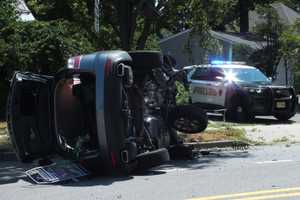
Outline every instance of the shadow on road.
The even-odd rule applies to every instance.
[[[246,151],[219,151],[217,152],[211,152],[207,155],[198,157],[198,158],[191,160],[184,160],[170,161],[169,165],[164,165],[157,168],[155,169],[162,170],[169,170],[176,169],[195,170],[202,169],[214,166],[220,166],[222,165],[224,160],[227,159],[243,158],[247,158],[251,157],[251,154]]]
[[[268,125],[285,124],[293,124],[298,122],[292,119],[284,122],[282,121],[280,121],[272,117],[268,116],[262,116],[258,117],[254,117],[256,118],[249,122],[244,122],[240,124],[243,125]],[[208,116],[209,120],[221,122],[224,122],[224,121],[223,116],[219,115],[211,115],[209,114]],[[225,122],[231,122],[233,121],[228,121],[226,120]],[[233,122],[235,123],[237,123],[238,122]]]
[[[20,180],[25,180],[27,179],[24,172],[29,169],[35,167],[31,164],[23,164],[19,162],[15,161],[0,161],[0,185],[5,184],[7,184],[17,182]]]
[[[224,159],[245,158],[249,157],[251,155],[247,152],[239,151],[233,151],[231,152],[227,151],[222,152],[212,152],[205,156],[200,156],[192,160],[183,160],[171,161],[166,164],[152,169],[144,172],[134,174],[131,176],[117,175],[93,176],[83,179],[78,182],[69,181],[69,182],[60,183],[59,185],[70,187],[85,187],[99,185],[108,186],[116,182],[125,181],[129,181],[135,177],[141,176],[145,177],[156,176],[162,175],[168,173],[168,171],[177,170],[195,170],[202,169],[215,166],[222,166],[223,161]],[[18,182],[20,179],[26,182],[33,183],[25,176],[24,172],[29,169],[36,167],[32,164],[23,164],[19,162],[15,161],[0,162],[0,185]],[[99,166],[99,170],[101,169]]]

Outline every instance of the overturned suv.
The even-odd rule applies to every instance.
[[[226,117],[231,120],[240,121],[247,121],[252,119],[256,116],[263,115],[272,115],[282,121],[286,121],[295,115],[298,98],[293,87],[273,85],[269,79],[258,69],[254,67],[245,65],[245,63],[239,62],[229,62],[216,61],[209,64],[196,66],[188,73],[188,79],[190,83],[191,95],[191,100],[193,104],[199,105],[203,108],[210,110],[225,109],[226,111]]]
[[[173,156],[190,156],[191,149],[183,145],[181,140],[177,136],[177,130],[188,133],[202,132],[207,126],[206,114],[200,108],[189,105],[178,106],[175,99],[176,95],[175,81],[184,81],[185,70],[174,70],[170,62],[159,52],[139,52],[105,51],[74,57],[68,60],[68,67],[61,70],[54,76],[49,76],[27,72],[15,72],[12,79],[10,94],[8,98],[7,117],[9,132],[18,158],[24,162],[47,157],[52,154],[57,153],[67,158],[77,160],[89,169],[97,171],[110,171],[117,170],[128,172],[150,168],[169,160]]]

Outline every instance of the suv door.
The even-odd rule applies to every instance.
[[[190,80],[191,97],[192,103],[198,103],[210,105],[214,105],[217,107],[215,108],[224,106],[225,100],[226,88],[222,79],[223,78],[223,74],[214,68],[210,67],[199,67],[194,70],[191,74],[189,78]]]
[[[54,153],[55,141],[54,133],[52,127],[52,116],[51,108],[52,102],[51,85],[53,77],[34,74],[26,72],[22,73],[20,72],[16,72],[11,81],[11,86],[7,104],[7,118],[8,128],[11,140],[18,158],[23,162],[30,161]]]

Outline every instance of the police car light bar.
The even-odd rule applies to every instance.
[[[212,63],[210,64],[217,65],[227,65],[231,64],[240,65],[245,65],[246,63],[245,62],[241,62],[229,61],[223,61],[215,60],[210,62]]]

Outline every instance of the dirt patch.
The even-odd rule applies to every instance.
[[[244,129],[233,128],[231,127],[225,127],[227,128],[212,129],[207,130],[202,133],[194,134],[188,134],[180,133],[180,135],[184,140],[186,142],[206,142],[219,141],[236,140],[248,142],[250,142],[248,138],[246,136]]]

